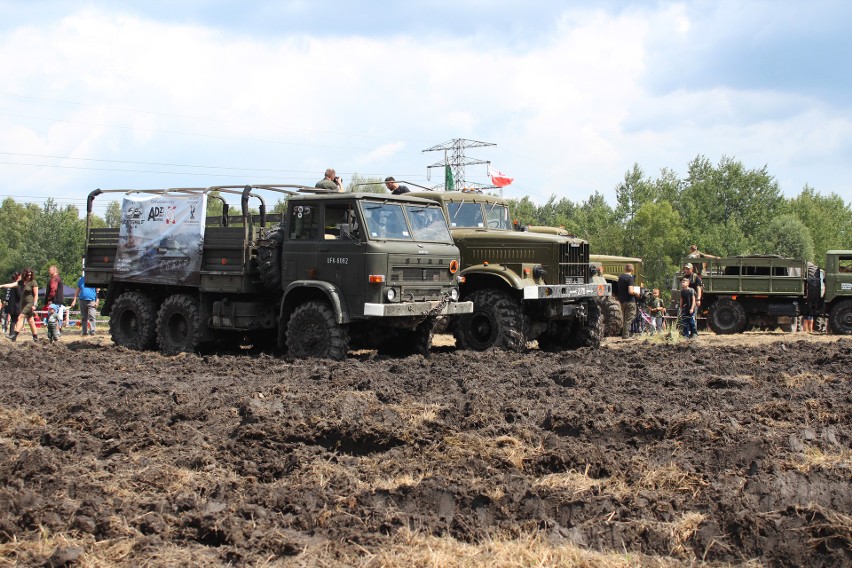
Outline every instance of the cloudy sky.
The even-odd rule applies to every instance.
[[[426,167],[444,159],[443,153],[421,151],[460,137],[497,145],[465,151],[469,159],[484,160],[516,179],[504,195],[543,202],[551,195],[582,201],[598,190],[613,204],[615,187],[635,162],[654,178],[664,166],[684,176],[688,162],[700,153],[716,164],[722,156],[734,157],[750,168],[767,167],[787,196],[797,195],[807,183],[822,194],[836,193],[852,201],[852,2],[843,0],[775,1],[724,0],[686,1],[433,0],[385,2],[309,0],[274,1],[180,0],[110,1],[0,0],[0,195],[37,203],[49,196],[82,206],[93,188],[151,188],[275,182],[313,185],[332,166],[347,180],[354,174],[402,179],[431,186],[441,182],[441,171]],[[487,183],[485,165],[466,167],[467,180]]]

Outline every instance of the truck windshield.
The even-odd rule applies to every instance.
[[[407,205],[406,209],[411,225],[415,239],[421,241],[430,241],[452,243],[452,241],[443,212],[438,206]]]
[[[468,203],[462,202],[460,203],[448,203],[449,221],[451,228],[468,227],[480,228],[484,227],[482,212],[480,204],[476,203]]]
[[[486,205],[487,226],[491,229],[510,229],[508,211],[507,207],[496,203],[491,205]]]
[[[387,203],[365,202],[363,206],[365,223],[369,236],[374,239],[388,239],[413,240],[405,219],[401,205],[393,203]]]

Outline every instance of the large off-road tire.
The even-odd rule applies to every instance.
[[[710,309],[708,317],[708,324],[713,331],[717,334],[728,334],[741,333],[746,327],[748,323],[748,318],[744,309],[740,303],[734,300],[723,298],[716,301]]]
[[[164,355],[173,355],[184,352],[195,352],[200,344],[201,332],[200,310],[198,300],[189,295],[183,294],[175,294],[165,299],[161,305],[157,318],[157,328],[159,351]]]
[[[275,226],[267,230],[263,238],[259,242],[257,253],[258,272],[264,285],[268,290],[275,291],[280,291],[282,283],[281,247],[284,237],[283,227],[279,226]]]
[[[117,345],[140,351],[152,349],[156,346],[156,324],[157,316],[156,306],[153,299],[141,292],[125,292],[119,296],[111,308],[109,326],[112,340]]]
[[[517,352],[523,350],[526,344],[524,317],[520,303],[507,292],[490,289],[483,289],[472,293],[464,299],[473,302],[473,313],[460,316],[456,321],[455,337],[460,348],[478,351],[482,351],[495,347]]]
[[[808,262],[807,267],[806,296],[807,314],[816,315],[819,311],[823,293],[822,288],[822,273],[820,267]]]
[[[607,296],[603,302],[602,308],[604,324],[604,332],[606,337],[620,337],[622,332],[623,324],[623,314],[620,303],[616,296]]]
[[[316,357],[337,360],[343,360],[346,356],[349,346],[349,335],[346,327],[337,323],[333,311],[326,303],[318,301],[309,301],[297,307],[292,313],[289,319],[286,331],[287,344],[290,355],[296,358]]]
[[[846,335],[852,334],[852,299],[846,299],[835,304],[832,308],[829,314],[829,325],[832,333]]]

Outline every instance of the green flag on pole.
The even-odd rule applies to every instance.
[[[454,179],[451,167],[448,164],[445,168],[445,191],[454,191],[455,188]]]

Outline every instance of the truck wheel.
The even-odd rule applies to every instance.
[[[608,296],[604,301],[602,307],[604,322],[605,336],[610,337],[620,337],[622,332],[623,322],[623,315],[620,303],[616,297],[612,296]]]
[[[741,304],[734,300],[722,298],[716,301],[710,309],[708,320],[708,324],[713,331],[717,334],[728,334],[741,333],[745,328],[748,323],[748,318]]]
[[[596,348],[600,346],[603,335],[603,315],[597,302],[588,300],[585,304],[587,316],[584,322],[576,321],[569,339],[569,348],[575,349],[582,347],[589,347]]]
[[[485,289],[470,294],[466,299],[474,303],[473,313],[460,316],[457,320],[455,335],[458,347],[478,351],[483,351],[493,347],[519,352],[525,347],[524,319],[520,303],[507,293],[499,290]]]
[[[112,339],[116,345],[139,351],[153,349],[156,345],[156,309],[154,301],[146,295],[138,292],[125,292],[118,297],[111,309],[109,325]]]
[[[829,322],[830,328],[833,333],[847,335],[852,334],[852,300],[843,300],[834,305],[829,315]]]
[[[815,314],[819,312],[820,305],[822,298],[822,277],[821,268],[811,263],[807,263],[807,270],[806,295],[806,301],[808,308],[810,314]]]
[[[281,244],[284,238],[283,230],[281,226],[276,226],[266,231],[264,238],[260,240],[258,244],[257,257],[258,269],[260,277],[264,285],[268,290],[275,291],[280,291],[282,280],[281,255]]]
[[[302,358],[313,357],[340,360],[345,359],[349,345],[349,337],[347,329],[335,321],[334,313],[330,307],[325,303],[317,301],[309,301],[297,307],[291,315],[286,330],[287,344],[290,354],[296,358]]]
[[[194,352],[199,345],[201,333],[199,305],[197,299],[185,294],[175,294],[165,299],[160,308],[157,319],[157,328],[160,353],[164,355],[173,355],[183,352]]]

